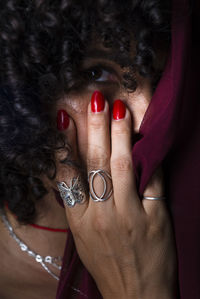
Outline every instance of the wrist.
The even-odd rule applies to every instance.
[[[177,289],[173,286],[168,286],[167,284],[162,286],[157,285],[153,287],[155,288],[146,288],[146,289],[142,297],[140,298],[145,299],[161,299],[159,298],[166,299],[177,299]]]
[[[166,299],[177,299],[177,295],[173,292],[169,290],[168,291],[160,290],[159,291],[153,292],[149,291],[149,293],[144,295],[145,296],[139,297],[137,296],[139,295],[133,294],[134,293],[127,295],[125,292],[123,293],[114,292],[116,293],[111,292],[109,293],[104,292],[104,295],[102,294],[103,299],[109,299],[113,298],[118,299],[139,299],[137,298],[146,299],[161,299],[159,298]]]
[[[114,288],[107,290],[103,289],[103,291],[101,292],[103,299],[109,299],[113,298],[118,299],[139,299],[137,298],[146,299],[161,299],[159,298],[166,299],[176,299],[178,298],[177,293],[178,295],[178,291],[176,286],[168,285],[166,284],[162,286],[161,285],[149,286],[145,286],[137,288],[135,287],[134,289],[134,284],[133,284],[127,289],[122,289],[119,284],[116,284]]]

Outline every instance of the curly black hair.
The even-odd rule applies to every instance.
[[[131,74],[137,72],[143,76],[160,77],[160,72],[153,67],[157,56],[157,49],[161,50],[170,44],[171,0],[165,0],[103,0],[0,0],[0,207],[7,205],[21,223],[30,223],[36,221],[36,202],[48,193],[41,178],[44,175],[51,179],[55,178],[56,173],[55,156],[56,150],[67,147],[66,141],[61,133],[56,130],[55,120],[52,112],[57,99],[62,95],[67,93],[75,87],[85,83],[80,71],[80,64],[87,50],[87,45],[96,37],[104,47],[114,49],[116,54],[121,58],[121,66],[125,68],[129,67],[129,72],[124,74],[124,86],[133,91],[137,85]],[[131,63],[127,64],[127,59],[130,55],[130,44],[133,37],[136,43],[136,54]]]

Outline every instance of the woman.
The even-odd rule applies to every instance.
[[[98,1],[94,3],[89,1],[29,1],[23,2],[14,0],[1,5],[1,108],[1,207],[2,211],[1,238],[1,298],[54,298],[57,290],[57,298],[140,298],[176,298],[176,262],[173,235],[164,197],[169,190],[164,191],[161,164],[175,136],[161,144],[157,142],[153,145],[163,154],[146,162],[152,149],[148,145],[139,152],[142,142],[148,144],[148,136],[154,140],[155,136],[138,134],[148,123],[149,111],[156,108],[149,103],[164,69],[170,46],[171,1],[127,1],[126,7],[119,1]],[[60,274],[61,262],[67,237],[65,231],[70,226],[59,286],[57,280]],[[78,259],[73,243],[71,231],[82,263]],[[55,193],[58,200],[64,199],[65,210],[55,199]],[[156,126],[158,117],[152,119],[152,128]],[[136,163],[132,164],[131,146]],[[177,120],[170,115],[170,122]],[[12,226],[11,237],[7,232]],[[163,126],[160,130],[162,136]]]

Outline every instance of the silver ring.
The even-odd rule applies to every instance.
[[[164,200],[167,198],[165,197],[154,197],[144,196],[143,199],[150,200]]]
[[[97,202],[101,202],[106,200],[111,197],[111,196],[113,192],[113,188],[112,188],[108,191],[106,178],[110,179],[112,183],[112,180],[111,175],[105,171],[100,169],[96,170],[93,170],[89,172],[88,177],[90,192],[90,196],[93,201]],[[102,180],[104,189],[101,195],[102,196],[98,196],[95,191],[94,188],[94,184],[93,186],[94,179],[97,174]]]
[[[83,202],[85,199],[85,195],[83,185],[82,185],[80,180],[78,176],[77,178],[73,178],[70,182],[70,186],[69,186],[64,182],[57,182],[57,186],[59,190],[60,194],[61,197],[66,205],[70,207],[74,207],[76,203],[83,203]]]

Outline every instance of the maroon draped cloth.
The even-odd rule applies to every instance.
[[[189,0],[173,0],[172,32],[172,44],[166,68],[153,97],[140,128],[141,139],[133,146],[133,158],[139,193],[141,196],[148,181],[157,167],[162,163],[164,167],[166,186],[167,201],[172,218],[177,246],[179,287],[181,299],[200,299],[200,293],[200,174],[200,98],[198,90],[198,80],[200,86],[200,78],[198,74],[200,66],[198,58],[197,43],[198,39],[194,38],[196,45],[192,39],[194,32],[192,35],[191,9],[188,4]],[[74,246],[73,238],[70,232],[66,246],[60,280],[57,292],[57,299],[77,298],[81,299],[86,298],[97,299],[101,297],[92,278],[80,261]]]

